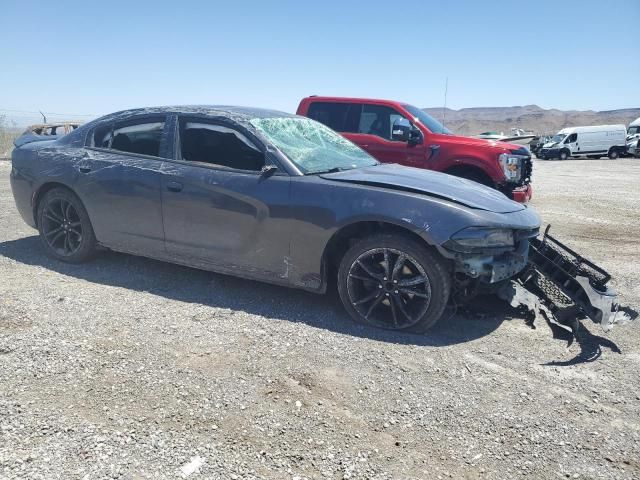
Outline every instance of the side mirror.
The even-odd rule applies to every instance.
[[[266,164],[260,169],[261,176],[268,177],[275,173],[278,169],[276,165],[270,164]]]
[[[409,135],[408,145],[417,145],[422,143],[423,136],[420,130],[414,126],[412,126]]]
[[[403,118],[399,118],[394,121],[392,128],[392,139],[395,141],[399,141],[408,142],[410,137],[411,125],[407,119]]]

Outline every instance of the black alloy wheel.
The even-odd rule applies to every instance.
[[[346,309],[356,321],[380,328],[395,330],[407,330],[422,332],[434,325],[442,314],[448,299],[450,287],[450,275],[439,256],[412,239],[399,235],[381,235],[360,241],[349,250],[341,263],[339,274],[339,292]]]
[[[79,199],[71,192],[62,188],[55,188],[46,193],[40,202],[38,208],[38,226],[42,242],[48,254],[60,260],[73,263],[77,263],[85,260],[94,253],[96,241],[87,213]]]

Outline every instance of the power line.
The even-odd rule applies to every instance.
[[[93,117],[98,116],[95,114],[79,114],[63,113],[47,112],[43,112],[49,115],[65,116],[74,117]],[[0,112],[15,113],[25,113],[39,115],[42,113],[39,111],[32,111],[18,110],[4,109],[0,109]]]

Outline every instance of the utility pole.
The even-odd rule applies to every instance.
[[[444,101],[443,114],[443,118],[442,122],[443,126],[445,126],[446,110],[447,106],[447,102],[448,82],[448,76],[446,77],[445,86]]]

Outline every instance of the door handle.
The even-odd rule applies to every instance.
[[[167,183],[167,189],[170,191],[174,192],[178,192],[182,191],[183,187],[183,185],[181,183],[173,181]]]
[[[81,173],[85,173],[85,174],[90,172],[91,171],[91,167],[87,166],[80,166],[79,168],[79,172]]]

